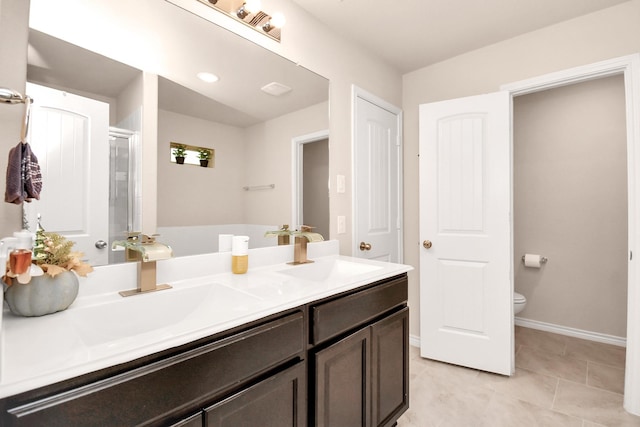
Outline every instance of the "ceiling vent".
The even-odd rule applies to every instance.
[[[260,88],[262,91],[270,95],[275,96],[281,96],[291,91],[293,89],[281,83],[276,82],[272,82]]]

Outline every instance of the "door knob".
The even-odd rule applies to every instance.
[[[426,249],[430,249],[432,246],[432,242],[429,240],[424,240],[423,243],[423,247]]]
[[[361,242],[359,247],[361,251],[366,251],[371,250],[371,246],[372,247],[370,243]]]
[[[103,240],[99,240],[95,242],[95,247],[99,249],[104,249],[106,248],[108,244]]]

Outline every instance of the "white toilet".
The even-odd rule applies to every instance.
[[[526,304],[526,298],[521,294],[515,292],[513,293],[514,299],[514,315],[520,312],[525,308]]]

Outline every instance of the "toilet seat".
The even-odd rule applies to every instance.
[[[521,294],[514,292],[513,297],[514,303],[524,303],[526,302],[526,298]]]

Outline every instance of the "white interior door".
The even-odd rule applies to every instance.
[[[41,214],[44,231],[56,232],[75,242],[73,250],[82,252],[91,265],[100,265],[108,263],[108,247],[98,248],[96,242],[101,241],[108,242],[109,157],[108,128],[109,108],[108,104],[35,84],[27,83],[27,92],[34,99],[28,139],[41,167],[43,179],[43,187],[40,200],[24,205],[25,212],[31,232],[36,230],[37,215]]]
[[[511,234],[510,214],[511,208],[510,99],[508,91],[491,94],[420,105],[420,227],[423,244],[420,257],[421,356],[482,370],[508,375],[513,372],[513,326]]]
[[[355,99],[354,172],[354,239],[355,247],[353,252],[354,256],[391,262],[402,262],[401,213],[401,165],[400,110],[393,108],[387,108],[356,95]]]

